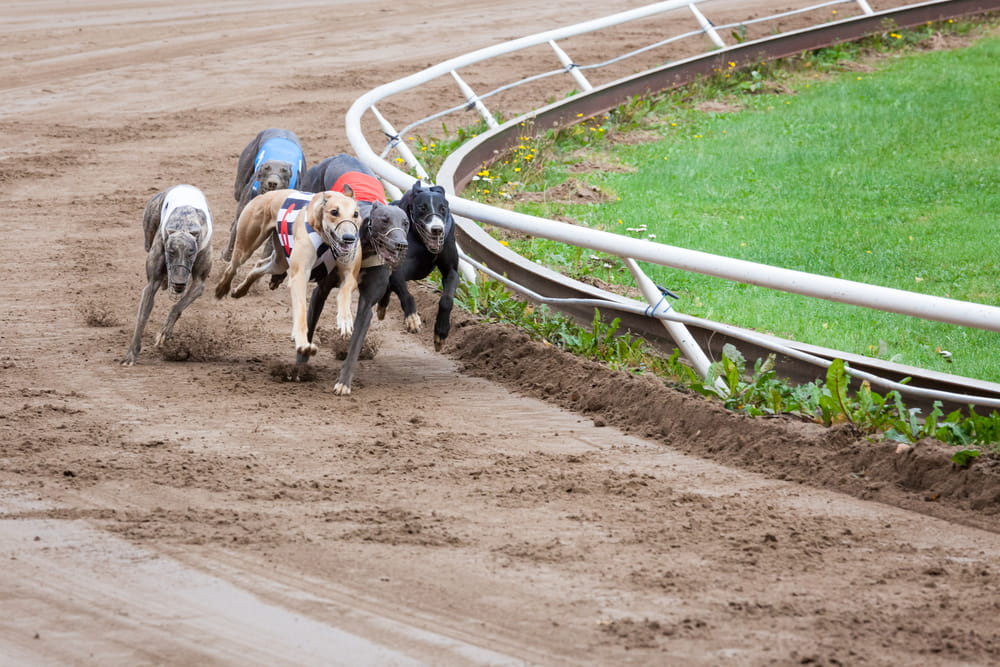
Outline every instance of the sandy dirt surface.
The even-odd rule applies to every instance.
[[[986,665],[1000,663],[1000,543],[995,460],[957,471],[931,442],[902,455],[850,432],[782,419],[749,421],[648,379],[615,373],[460,314],[443,353],[434,353],[429,333],[405,334],[397,306],[371,332],[379,353],[362,363],[350,398],[331,393],[339,368],[326,327],[312,382],[282,383],[271,370],[292,357],[288,293],[258,288],[241,302],[203,297],[184,314],[164,351],[151,348],[169,301],[160,295],[136,367],[121,367],[145,276],[140,217],[150,195],[183,181],[204,189],[216,217],[216,257],[234,211],[232,180],[239,151],[261,128],[283,126],[300,134],[310,163],[346,149],[342,116],[355,97],[387,80],[471,49],[606,13],[606,3],[587,0],[404,3],[256,2],[5,2],[0,23],[0,204],[5,212],[0,333],[0,664],[379,664]],[[471,74],[476,85],[498,80],[500,67]],[[621,37],[649,43],[653,25]],[[435,305],[427,289],[420,296],[425,321]]]

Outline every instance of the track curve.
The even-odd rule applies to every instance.
[[[292,2],[279,15],[264,4],[230,0],[208,13],[195,1],[114,10],[82,2],[8,2],[0,32],[1,200],[10,217],[0,243],[8,278],[0,298],[0,595],[0,664],[385,664],[616,664],[820,661],[959,664],[996,663],[1000,644],[994,628],[968,622],[996,612],[996,500],[977,507],[942,488],[933,502],[859,469],[841,474],[846,495],[767,468],[778,445],[806,480],[827,437],[839,452],[860,446],[850,433],[772,422],[766,429],[672,394],[659,429],[619,422],[613,410],[559,407],[531,395],[549,390],[544,382],[500,374],[528,361],[570,396],[598,382],[566,359],[462,319],[444,355],[433,353],[428,334],[405,335],[396,312],[378,327],[379,353],[363,363],[351,398],[331,394],[338,366],[327,330],[313,382],[279,383],[270,370],[290,357],[288,294],[261,289],[240,302],[198,300],[180,320],[169,360],[146,345],[135,368],[120,368],[144,278],[140,218],[147,197],[171,183],[190,182],[204,189],[222,230],[232,213],[231,182],[240,148],[262,127],[285,125],[301,135],[311,162],[346,148],[338,120],[350,101],[391,73],[523,32],[524,17],[557,26],[568,13],[600,15],[603,2],[513,3],[494,21],[495,2],[448,2],[405,9],[378,0],[344,9],[334,24],[326,2]],[[378,56],[331,38],[332,29],[379,43]],[[166,300],[160,297],[150,326],[163,320]],[[406,22],[409,42],[395,39]]]

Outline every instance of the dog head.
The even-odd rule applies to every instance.
[[[183,293],[190,279],[195,260],[202,244],[203,236],[206,232],[197,210],[188,205],[175,210],[162,230],[164,254],[167,271],[167,277],[171,295],[178,296]]]
[[[259,165],[255,172],[253,182],[253,192],[257,194],[295,187],[293,166],[289,163],[279,160],[268,160]]]
[[[407,213],[421,240],[431,253],[438,254],[443,249],[446,239],[452,230],[454,223],[444,188],[438,184],[425,189],[419,179],[398,203]]]
[[[366,234],[382,261],[392,269],[396,267],[405,256],[408,245],[407,237],[410,221],[405,211],[396,205],[389,205],[373,202],[369,217],[365,226]]]
[[[326,244],[330,246],[338,263],[349,264],[356,256],[362,224],[361,216],[357,202],[350,196],[334,191],[327,191],[315,194],[309,204],[309,222],[320,234]]]

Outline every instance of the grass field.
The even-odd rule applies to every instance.
[[[613,195],[608,202],[520,206],[527,212],[566,215],[587,225],[631,235],[652,236],[659,242],[782,267],[985,304],[1000,304],[1000,41],[992,36],[960,49],[901,54],[879,60],[875,68],[860,64],[834,75],[809,73],[810,62],[799,63],[799,71],[775,84],[775,70],[752,72],[726,90],[724,73],[718,78],[719,94],[730,106],[678,103],[657,106],[659,117],[646,119],[661,138],[644,144],[589,142],[585,154],[592,159],[596,145],[610,153],[597,161],[633,165],[632,173],[601,170],[585,175],[586,181]],[[1000,334],[936,323],[768,290],[656,266],[644,266],[651,276],[680,295],[677,310],[807,342],[946,372],[1000,382]],[[558,265],[584,261],[579,252],[535,240],[531,252]],[[581,157],[578,150],[556,158],[557,167],[546,175],[547,185],[566,177],[564,168]]]

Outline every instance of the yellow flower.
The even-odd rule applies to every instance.
[[[509,242],[508,242],[504,240],[499,240],[500,244],[504,246],[509,246]]]

